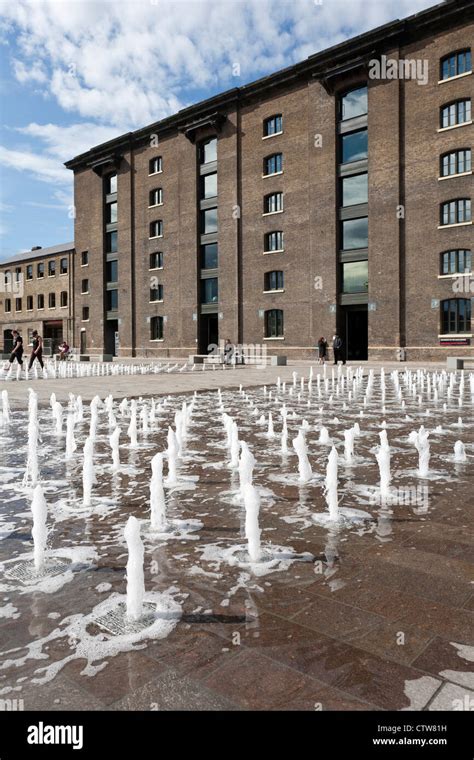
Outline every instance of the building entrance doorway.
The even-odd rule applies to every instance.
[[[200,316],[199,339],[199,354],[209,354],[218,344],[219,339],[218,334],[218,314],[204,314]]]
[[[106,320],[105,334],[105,338],[104,353],[114,356],[118,355],[117,354],[118,344],[118,320],[111,320]]]
[[[3,331],[3,352],[6,354],[10,354],[13,349],[13,338],[11,329],[7,329]]]
[[[82,330],[80,334],[80,354],[82,355],[86,355],[87,353],[87,335],[86,330]]]
[[[43,323],[43,327],[44,351],[47,356],[49,352],[47,351],[48,347],[52,356],[57,353],[59,345],[63,342],[63,325],[62,321],[48,321]]]
[[[345,326],[346,338],[347,360],[364,361],[368,359],[368,315],[367,306],[346,307],[345,312]]]

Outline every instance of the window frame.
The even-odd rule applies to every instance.
[[[149,239],[158,239],[163,237],[164,229],[163,220],[159,219],[160,220],[154,220],[150,222],[149,227]],[[158,225],[159,233],[157,234],[152,234],[152,230],[154,229],[154,225]]]
[[[440,178],[445,179],[451,177],[455,177],[460,175],[472,173],[472,151],[470,147],[464,148],[455,148],[440,155]],[[444,165],[445,159],[448,159],[454,155],[455,171],[453,172],[444,173]],[[464,154],[464,167],[462,171],[460,171],[460,163],[459,159],[461,154]],[[451,166],[451,161],[449,161],[449,166]],[[468,164],[469,168],[465,168]]]
[[[458,225],[467,225],[472,223],[472,204],[471,199],[467,197],[456,198],[441,202],[440,207],[439,227],[442,228]],[[453,221],[444,222],[445,214],[445,207],[451,207],[452,204],[455,204],[456,221],[452,222]],[[464,218],[461,222],[459,218],[460,214],[460,204],[464,204],[464,208],[463,215],[465,216],[469,215],[469,218]],[[449,220],[451,217],[451,208],[448,208]]]
[[[149,171],[148,176],[151,176],[162,173],[163,169],[163,160],[162,155],[159,155],[149,160]],[[155,170],[154,168],[152,171],[152,165],[154,166],[155,162],[157,162],[158,160],[159,169]]]
[[[155,315],[150,318],[150,341],[160,341],[160,342],[164,340],[164,317],[160,315]],[[156,337],[153,337],[153,329],[155,325],[158,326],[157,335]]]
[[[448,102],[440,106],[440,110],[439,131],[447,130],[471,124],[472,122],[472,99],[468,97],[464,98],[459,98]],[[444,124],[444,112],[448,110],[448,122],[450,122],[451,116],[450,108],[456,107],[455,121],[452,123]],[[464,113],[465,117],[469,112],[469,118],[465,118],[461,121],[459,117],[460,113],[460,105],[464,104]]]
[[[277,113],[268,117],[263,120],[263,135],[262,139],[267,139],[278,135],[283,134],[283,113]],[[275,129],[275,131],[270,132],[266,129],[270,124],[278,119],[279,121],[280,130]]]
[[[267,309],[264,313],[264,339],[284,339],[284,313],[283,309]],[[274,329],[274,334],[270,334],[273,332],[271,329],[274,325]],[[274,324],[273,326],[270,321],[274,319]]]
[[[449,250],[442,251],[440,255],[440,277],[454,277],[466,274],[472,274],[472,249],[447,249]],[[466,271],[465,261],[467,256],[469,256],[470,262],[470,268]],[[464,266],[461,270],[460,263],[460,257],[462,255]],[[451,270],[452,259],[454,259],[454,271]]]
[[[283,173],[283,152],[275,152],[264,157],[263,162],[263,178],[279,175]],[[274,159],[277,164],[277,159],[279,159],[280,168],[276,169],[270,172],[267,171],[268,167],[268,163]]]
[[[440,323],[441,335],[467,335],[471,334],[472,326],[472,303],[470,298],[452,298],[448,299],[443,299],[440,303]],[[454,317],[454,329],[451,329],[452,313],[449,305],[447,311],[447,315],[445,315],[445,304],[455,304]],[[464,329],[460,329],[461,325],[460,306],[461,301],[466,309],[464,319]]]
[[[285,249],[284,236],[284,232],[281,230],[273,230],[268,232],[264,236],[264,254],[271,253],[283,252]],[[270,242],[274,236],[280,236],[280,238],[276,238],[277,243],[279,239],[281,243],[281,247],[270,247]]]
[[[266,293],[283,292],[285,288],[284,281],[284,270],[270,270],[264,273],[264,287],[263,292]],[[271,287],[271,281],[273,274],[275,281],[275,287]]]
[[[283,191],[274,191],[276,192],[269,193],[264,196],[264,207],[263,216],[267,216],[279,213],[283,213],[284,209],[284,195]],[[271,198],[280,198],[280,208],[276,208],[275,210],[268,210],[268,203]]]
[[[163,269],[163,261],[164,257],[162,251],[154,251],[156,252],[151,252],[149,255],[149,271],[151,271]],[[153,256],[161,257],[161,266],[151,266]],[[159,257],[158,262],[160,259]]]
[[[444,56],[440,59],[439,82],[440,83],[446,82],[462,76],[466,76],[472,73],[472,51],[470,47],[466,47],[452,52]],[[470,64],[470,68],[460,72],[459,69],[459,60],[462,55],[466,56],[466,54],[469,54]],[[444,64],[451,61],[455,61],[455,73],[447,76],[444,76],[443,72]]]

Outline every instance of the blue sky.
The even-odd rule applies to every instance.
[[[285,0],[17,0],[0,0],[0,260],[36,245],[46,246],[73,240],[73,220],[72,173],[63,167],[63,162],[89,148],[122,133],[153,122],[188,105],[230,87],[239,86],[291,64],[333,44],[397,18],[402,18],[434,4],[431,0]],[[240,76],[235,76],[236,64],[240,67]]]

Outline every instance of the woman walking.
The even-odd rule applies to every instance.
[[[325,337],[321,337],[318,341],[318,364],[323,364],[326,362],[327,358],[328,344]]]
[[[43,371],[44,367],[42,356],[43,340],[35,329],[32,334],[33,337],[32,350],[28,367],[30,371],[36,358],[37,359]]]

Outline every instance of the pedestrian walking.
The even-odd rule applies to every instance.
[[[21,336],[17,330],[12,330],[13,344],[13,348],[9,358],[10,365],[11,363],[12,365],[16,358],[18,363],[22,368],[23,364],[23,353],[24,349],[23,344],[23,340]]]
[[[325,337],[320,337],[317,344],[318,350],[318,364],[324,364],[327,359],[328,347],[328,343]]]
[[[43,339],[35,329],[32,334],[33,338],[32,351],[29,362],[28,369],[30,371],[36,358],[40,365],[42,370],[44,370],[44,366],[42,357]]]

